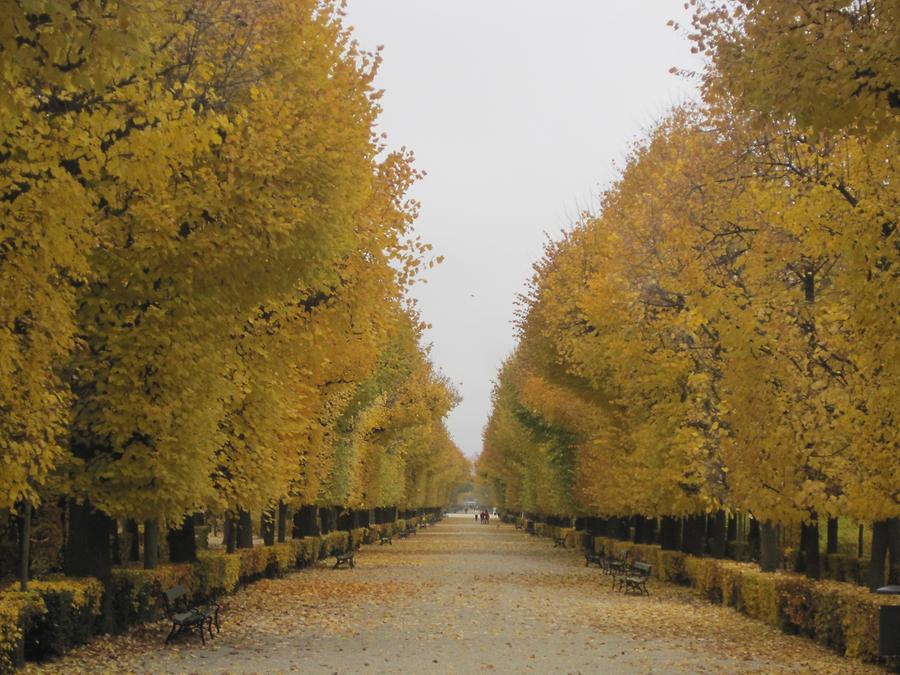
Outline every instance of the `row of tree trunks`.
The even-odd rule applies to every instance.
[[[128,549],[119,555],[119,523],[87,502],[79,503],[71,499],[64,505],[65,531],[63,550],[63,571],[70,576],[91,576],[107,581],[114,563],[135,562],[141,558],[140,525],[133,519],[124,520],[123,529],[128,535]],[[337,528],[338,508],[306,506],[293,513],[291,536],[296,538],[324,534]],[[199,515],[186,517],[180,525],[165,532],[169,553],[169,561],[177,563],[195,561],[197,556],[196,527]],[[223,518],[223,542],[228,553],[253,546],[253,523],[250,511],[238,509],[237,513],[228,511]],[[29,578],[32,509],[30,504],[22,503],[16,523],[19,543],[19,586],[26,590]],[[289,509],[282,501],[275,511],[263,514],[261,518],[261,534],[266,545],[287,541]],[[395,506],[371,510],[348,510],[342,516],[341,529],[354,529],[381,522],[394,522],[398,512]],[[159,564],[161,528],[158,520],[146,520],[143,525],[143,567],[154,570]],[[410,516],[427,513],[424,509],[405,511]],[[441,509],[429,509],[428,513],[438,513]]]

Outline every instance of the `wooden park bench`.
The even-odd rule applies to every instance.
[[[565,537],[560,537],[554,536],[553,541],[554,541],[553,545],[554,547],[558,547],[565,548],[566,546],[565,541]]]
[[[520,530],[524,529],[524,524],[522,524],[517,518],[514,522],[514,526],[516,530]]]
[[[355,565],[354,557],[355,553],[355,549],[352,549],[346,552],[337,554],[336,557],[336,561],[333,568],[336,569],[342,566],[346,566],[353,569]]]
[[[220,628],[218,619],[219,607],[216,603],[205,605],[196,605],[188,602],[186,591],[184,585],[178,585],[162,593],[166,615],[172,622],[172,627],[165,641],[166,645],[175,637],[183,632],[197,629],[201,638],[201,642],[205,645],[204,629],[208,630],[212,639],[212,628],[214,624],[218,633]]]
[[[397,536],[402,539],[408,538],[410,534],[408,530],[401,530],[398,534]]]
[[[407,525],[406,532],[407,536],[410,535],[415,535],[417,531],[417,529],[415,525]]]
[[[380,545],[384,545],[387,544],[392,545],[392,537],[389,535],[385,534],[381,534],[379,537],[379,541]]]
[[[652,565],[642,562],[634,562],[622,581],[623,587],[625,593],[632,591],[642,595],[650,595],[646,587],[646,583],[650,576],[652,571]]]

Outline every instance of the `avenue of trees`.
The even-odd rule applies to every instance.
[[[605,192],[597,214],[586,214],[558,241],[548,244],[520,306],[518,347],[500,369],[477,470],[503,507],[537,514],[659,519],[662,546],[679,518],[686,538],[697,521],[725,527],[725,515],[748,514],[759,527],[763,570],[776,567],[775,535],[779,527],[800,527],[804,571],[814,578],[820,574],[819,527],[829,523],[829,550],[839,516],[873,524],[870,584],[883,584],[887,550],[894,566],[900,564],[900,447],[898,443],[900,274],[897,165],[900,104],[900,4],[890,1],[731,0],[695,3],[691,40],[708,61],[702,76],[703,102],[675,110],[634,146],[618,181]]]
[[[389,152],[374,130],[379,94],[372,84],[380,56],[360,51],[342,22],[340,3],[327,0],[150,0],[135,3],[2,0],[0,9],[0,509],[18,524],[26,555],[30,513],[43,505],[65,504],[65,571],[103,576],[112,534],[126,526],[152,540],[182,527],[197,512],[218,514],[231,524],[305,505],[413,508],[446,504],[455,484],[469,479],[469,466],[442,423],[458,396],[419,344],[423,325],[405,293],[422,267],[435,263],[429,248],[410,232],[417,206],[404,195],[418,177],[409,152]]]

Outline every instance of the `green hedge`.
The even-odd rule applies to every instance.
[[[28,592],[23,592],[10,588],[0,591],[0,672],[9,672],[17,665],[16,651],[22,649],[27,658],[36,659],[63,654],[72,647],[83,643],[97,630],[103,593],[102,583],[94,579],[58,578],[54,577],[44,580],[37,580],[30,583]]]
[[[618,556],[627,551],[633,560],[641,560],[653,565],[653,575],[662,580],[690,585],[709,600],[730,606],[747,615],[790,633],[804,635],[847,656],[868,661],[878,661],[879,607],[884,604],[900,605],[900,598],[874,595],[856,585],[829,580],[815,581],[793,573],[763,573],[754,565],[719,559],[693,557],[677,551],[663,551],[659,546],[638,544],[602,537],[594,537],[595,552]]]
[[[104,585],[93,579],[54,578],[32,581],[28,593],[22,593],[11,588],[0,590],[0,673],[10,672],[15,667],[16,655],[24,651],[29,660],[61,655],[99,630],[101,607],[105,604],[109,607],[108,625],[116,632],[122,632],[132,625],[161,618],[162,614],[161,594],[163,590],[182,584],[194,600],[200,601],[233,592],[239,585],[264,577],[278,577],[292,569],[305,567],[321,559],[345,552],[365,542],[376,541],[381,532],[392,534],[406,528],[407,523],[418,525],[421,517],[370,527],[335,531],[323,536],[312,536],[273,545],[242,549],[230,554],[222,550],[199,550],[196,563],[164,564],[151,570],[134,567],[113,569],[107,589],[113,596],[103,604]]]

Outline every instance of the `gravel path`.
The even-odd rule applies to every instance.
[[[876,673],[881,671],[835,655],[804,639],[784,635],[727,608],[711,605],[688,590],[650,581],[650,597],[624,596],[611,590],[610,581],[595,568],[586,569],[576,553],[554,548],[547,540],[528,537],[506,525],[478,525],[473,518],[456,516],[391,546],[368,546],[359,551],[356,570],[333,570],[324,565],[279,579],[258,581],[225,601],[221,634],[203,648],[194,635],[169,647],[161,645],[166,625],[143,627],[125,636],[101,638],[58,661],[27,669],[32,672],[216,672],[391,673],[588,673],[759,672]]]

